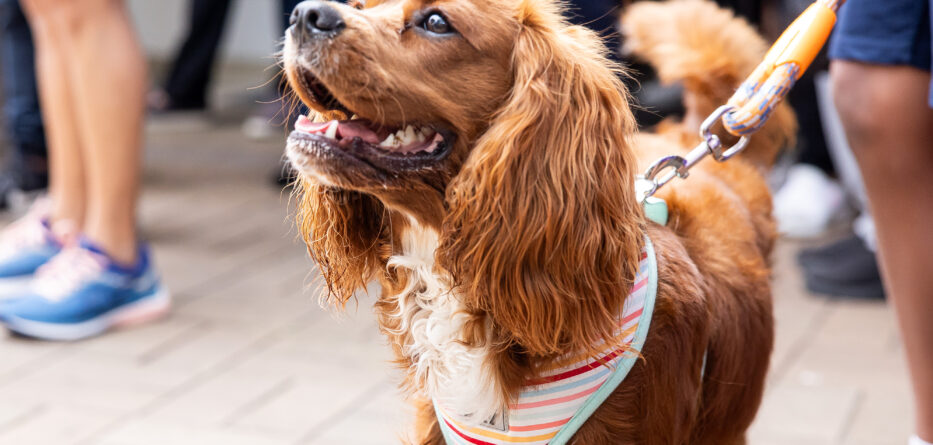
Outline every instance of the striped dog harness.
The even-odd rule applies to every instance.
[[[618,342],[604,347],[598,356],[574,355],[559,361],[553,369],[528,382],[519,395],[518,401],[478,426],[467,425],[459,421],[435,401],[434,408],[447,445],[498,445],[503,444],[561,445],[566,443],[595,411],[622,382],[635,363],[647,337],[655,301],[658,279],[656,258],[651,240],[647,238],[633,288],[623,304],[617,335]]]

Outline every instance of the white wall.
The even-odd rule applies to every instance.
[[[280,6],[278,0],[233,0],[233,2],[221,51],[224,60],[245,63],[253,63],[266,66],[273,62],[272,56],[281,37],[278,19]],[[133,15],[144,46],[151,57],[158,59],[169,59],[180,44],[181,39],[188,26],[188,0],[128,0]]]

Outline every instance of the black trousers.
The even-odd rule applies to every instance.
[[[165,85],[165,90],[171,98],[173,107],[182,109],[191,108],[203,108],[206,103],[207,87],[210,81],[217,50],[224,30],[232,0],[192,0],[190,4],[190,21],[187,36],[174,61]]]
[[[173,108],[203,108],[206,104],[207,88],[210,82],[218,47],[224,32],[232,1],[228,0],[192,0],[190,4],[190,21],[187,35],[173,63],[164,87],[172,101]],[[300,0],[282,0],[280,14],[282,32],[288,27],[288,17]]]

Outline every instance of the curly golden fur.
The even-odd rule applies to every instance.
[[[415,160],[376,150],[363,157],[349,148],[310,149],[293,135],[288,154],[302,177],[299,224],[312,257],[319,263],[327,285],[326,298],[341,306],[374,279],[383,287],[374,309],[407,377],[405,386],[418,410],[414,443],[444,443],[429,399],[442,393],[432,373],[488,376],[491,387],[475,381],[479,402],[508,402],[538,370],[565,354],[590,350],[602,339],[611,339],[616,315],[631,287],[646,233],[656,246],[660,274],[656,308],[642,358],[623,383],[578,431],[573,444],[741,444],[760,403],[773,339],[768,260],[774,240],[770,195],[763,176],[781,148],[793,141],[794,115],[783,105],[742,156],[725,164],[708,162],[658,194],[669,203],[672,218],[666,227],[647,222],[634,194],[635,174],[659,156],[684,152],[696,145],[698,121],[726,99],[763,54],[765,44],[746,23],[702,0],[677,0],[666,3],[636,3],[625,14],[626,49],[652,62],[664,80],[684,82],[687,119],[662,123],[657,132],[637,134],[620,68],[610,62],[596,33],[565,22],[562,3],[554,0],[368,0],[365,5],[333,5],[347,25],[337,36],[310,41],[288,36],[283,59],[289,81],[298,96],[321,115],[340,117],[351,109],[377,129],[416,123],[438,130],[450,147],[441,155]],[[440,36],[418,30],[420,16],[441,12],[457,33]],[[423,321],[445,325],[446,344],[434,349],[422,340]],[[447,346],[476,359],[463,369],[446,368]],[[309,78],[325,87],[334,100],[327,104],[308,86]],[[704,378],[700,378],[704,354],[708,357]]]

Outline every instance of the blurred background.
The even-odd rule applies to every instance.
[[[316,300],[317,273],[295,231],[282,156],[289,118],[279,98],[275,54],[282,31],[283,6],[268,0],[206,1],[199,25],[190,25],[198,10],[187,0],[128,0],[151,69],[139,227],[152,244],[155,261],[176,302],[169,318],[75,343],[50,343],[4,334],[0,339],[0,444],[397,444],[409,414],[396,387],[398,376],[370,311],[371,297],[364,296],[343,315],[320,309]],[[774,285],[778,336],[765,401],[749,437],[754,445],[814,444],[877,445],[903,443],[912,431],[909,384],[892,314],[885,300],[874,257],[871,221],[865,210],[859,181],[829,101],[823,62],[795,90],[791,98],[801,122],[800,143],[772,177],[782,238],[777,250]],[[5,160],[1,181],[5,207],[0,220],[5,225],[24,213],[44,184],[41,156],[23,155],[7,99],[7,116],[0,146]],[[810,1],[722,1],[748,18],[772,39]],[[647,69],[635,63],[640,83],[633,86],[646,110],[638,116],[645,127],[679,111],[678,87],[656,85]],[[611,28],[616,13],[594,15],[608,25],[585,19],[588,6],[598,9],[604,3],[580,1],[577,20]],[[0,73],[10,79],[11,59],[0,57]],[[0,45],[11,46],[10,32],[0,33]],[[215,55],[209,42],[220,39]]]

